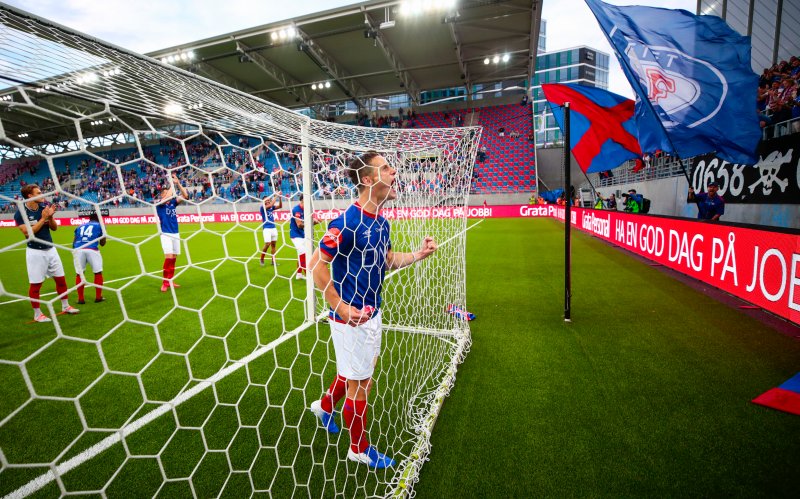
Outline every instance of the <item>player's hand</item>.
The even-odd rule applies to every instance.
[[[689,192],[691,194],[695,192],[693,188],[694,187],[689,187],[688,193]]]
[[[418,261],[426,258],[432,254],[438,249],[438,245],[432,237],[429,236],[424,238],[420,250],[416,254],[416,258]]]
[[[371,307],[364,307],[362,310],[344,303],[343,303],[337,308],[336,312],[345,323],[351,326],[357,326],[365,323],[371,319],[374,309]]]

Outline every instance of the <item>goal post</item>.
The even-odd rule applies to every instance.
[[[0,348],[0,375],[4,396],[0,408],[0,496],[95,494],[114,497],[131,490],[150,496],[250,496],[255,494],[378,497],[411,495],[428,452],[434,424],[471,342],[468,323],[447,312],[450,305],[466,306],[466,207],[481,128],[415,129],[374,129],[317,121],[163,63],[121,49],[18,10],[0,4],[0,194],[0,209],[9,215],[31,209],[19,195],[20,182],[38,183],[45,203],[58,204],[61,226],[52,233],[52,243],[26,220],[28,239],[12,227],[0,231],[0,320],[11,329]],[[348,431],[328,435],[308,408],[326,389],[337,369],[324,300],[312,281],[297,278],[298,255],[287,224],[292,208],[305,198],[303,235],[307,251],[317,247],[329,221],[343,212],[358,196],[345,167],[369,149],[380,152],[397,170],[398,198],[384,208],[394,252],[414,252],[424,237],[433,237],[441,246],[435,254],[411,267],[387,273],[383,291],[383,345],[370,402],[369,437],[398,460],[394,468],[375,471],[347,460]],[[99,249],[104,280],[93,280],[89,269],[75,281],[73,229],[85,221],[78,209],[96,213],[108,243]],[[48,274],[39,297],[32,299],[25,262],[29,241],[54,245],[69,287],[66,294],[56,291]],[[180,250],[169,275],[158,216],[173,175],[185,192],[178,207]],[[267,197],[282,202],[274,214],[278,236],[273,266],[259,210]],[[59,315],[62,298],[74,305],[79,286],[88,296],[78,315]],[[31,323],[31,302],[52,319],[50,323]],[[106,299],[94,304],[95,290]]]

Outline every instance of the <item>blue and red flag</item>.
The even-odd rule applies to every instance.
[[[615,52],[622,68],[637,97],[636,114],[639,142],[645,152],[667,151],[684,158],[714,152],[721,158],[740,165],[757,163],[756,149],[761,133],[754,100],[757,92],[758,78],[751,68],[750,38],[740,35],[717,16],[697,15],[687,11],[637,6],[616,7],[598,0],[586,0]]]
[[[766,392],[753,400],[754,403],[800,416],[800,372],[781,385]]]
[[[573,84],[543,84],[542,89],[557,122],[563,133],[564,128],[562,107],[566,101],[570,103],[570,146],[572,153],[582,170],[587,173],[607,171],[618,167],[628,160],[641,157],[642,153],[638,142],[636,125],[634,117],[634,101],[599,88]]]

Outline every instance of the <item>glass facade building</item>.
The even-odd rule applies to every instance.
[[[787,60],[792,56],[800,56],[800,0],[697,0],[697,13],[702,14],[719,16],[738,32],[751,37],[752,49],[751,60],[753,69],[758,75],[765,69],[783,60]]]
[[[561,133],[555,120],[546,108],[546,101],[541,89],[541,83],[574,83],[607,89],[609,82],[609,55],[589,47],[583,46],[575,48],[543,53],[537,56],[536,68],[532,91],[534,118],[537,146],[558,143],[561,139]],[[545,123],[543,131],[541,123],[543,110]]]

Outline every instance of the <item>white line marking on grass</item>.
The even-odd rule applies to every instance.
[[[285,342],[317,323],[308,321],[238,361],[234,361],[231,365],[219,371],[211,377],[199,383],[190,389],[131,423],[70,459],[39,476],[7,495],[5,499],[14,499],[26,497],[41,489],[53,481],[103,452],[119,442],[124,438],[153,421],[212,385]],[[439,244],[443,246],[460,235],[462,231]],[[328,316],[326,311],[317,316],[317,321]],[[463,233],[476,226],[481,222],[477,222],[464,229]],[[386,280],[401,270],[399,269],[386,275]],[[435,416],[430,422],[431,427],[435,420]],[[437,405],[441,406],[440,400]]]

